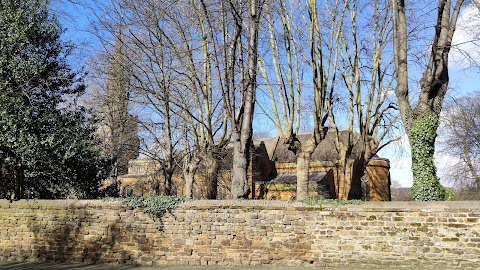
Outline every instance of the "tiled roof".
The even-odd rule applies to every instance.
[[[276,175],[269,179],[267,179],[268,182],[274,184],[295,184],[297,179],[296,174],[294,173],[280,173]],[[311,182],[315,182],[319,183],[320,182],[326,177],[327,173],[328,172],[313,172],[309,173],[309,181]]]
[[[339,159],[339,157],[335,141],[336,134],[332,131],[328,131],[326,138],[319,143],[311,157],[311,161],[332,161],[334,162]],[[296,158],[294,153],[292,151],[288,150],[288,146],[284,144],[284,139],[280,139],[278,143],[275,147],[274,151],[267,149],[268,153],[273,152],[273,155],[269,157],[276,162],[285,163],[292,163],[296,162]],[[358,141],[358,135],[354,134],[354,142],[358,142],[353,146],[352,157],[358,157],[361,153],[363,147]],[[296,137],[303,143],[307,141],[313,134],[300,134]],[[347,141],[348,131],[342,130],[339,134],[342,140]]]

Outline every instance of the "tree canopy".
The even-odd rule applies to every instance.
[[[82,196],[93,196],[97,189],[101,162],[93,137],[93,122],[88,120],[86,109],[77,104],[77,99],[85,90],[81,74],[72,70],[67,61],[71,48],[60,40],[62,29],[57,19],[48,13],[48,0],[28,0],[24,1],[0,0],[0,148],[1,178],[2,184],[0,196],[18,199],[26,195],[45,198],[64,197],[73,191]]]

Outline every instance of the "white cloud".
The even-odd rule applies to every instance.
[[[411,156],[409,155],[407,156],[399,157],[391,161],[391,167],[402,169],[402,168],[406,168],[410,169],[411,167]]]
[[[453,47],[450,53],[449,61],[450,67],[458,69],[466,68],[474,64],[480,63],[480,13],[477,7],[472,4],[467,6],[463,9],[457,22],[457,27],[452,42]]]
[[[392,182],[396,182],[397,183],[402,187],[412,187],[413,181],[413,176],[410,168],[391,168],[390,173]]]
[[[389,89],[387,92],[387,97],[390,98],[396,98],[395,92],[394,89]]]
[[[434,158],[435,165],[437,169],[437,176],[439,176],[442,184],[451,187],[454,183],[450,177],[451,170],[455,168],[455,164],[457,164],[462,161],[459,157],[448,154],[448,153],[436,151]]]
[[[462,160],[458,157],[449,154],[443,153],[445,152],[440,153],[437,151],[434,156],[435,163],[436,167],[440,170],[440,169],[448,167],[453,165],[456,164]]]
[[[402,186],[403,187],[411,187],[413,182],[413,177],[411,169],[411,158],[408,154],[408,156],[404,156],[393,159],[390,164],[391,167],[390,172],[391,176],[391,180],[396,182]]]
[[[390,167],[391,179],[399,184],[403,187],[411,187],[413,183],[413,175],[411,169],[412,162],[411,161],[411,156],[408,150],[408,153],[403,155],[399,157],[390,157]],[[436,169],[437,167],[437,176],[439,176],[441,181],[444,185],[450,186],[452,183],[443,180],[447,180],[441,176],[447,175],[448,171],[452,165],[460,161],[458,157],[436,151],[434,158]]]
[[[379,156],[390,159],[390,170],[391,180],[397,183],[403,187],[411,187],[413,182],[413,177],[411,171],[411,166],[410,145],[406,134],[397,134],[400,138],[396,141],[393,142],[380,151]]]
[[[386,147],[381,153],[380,156],[390,159],[390,169],[391,179],[403,187],[411,187],[413,183],[413,175],[411,169],[412,162],[411,161],[410,145],[406,134],[403,134],[399,140]],[[444,152],[440,152],[437,144],[434,159],[437,170],[437,176],[439,176],[441,180],[443,184],[448,186],[452,184],[447,181],[442,181],[447,179],[441,176],[446,175],[453,164],[456,164],[461,160],[457,157]]]

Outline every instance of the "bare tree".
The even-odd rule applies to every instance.
[[[198,141],[196,141],[198,137],[194,135],[192,137],[189,133],[192,131],[195,133],[195,127],[191,129],[187,126],[184,131],[184,154],[183,158],[182,171],[185,183],[184,182],[184,186],[183,195],[188,199],[192,199],[193,197],[195,178],[201,160],[199,156]],[[193,121],[189,122],[193,124]]]
[[[319,142],[313,135],[309,143],[301,143],[296,137],[299,130],[302,111],[302,98],[307,97],[309,85],[303,78],[317,76],[312,83],[316,95],[314,105],[316,126],[324,128],[327,115],[333,129],[335,142],[340,159],[339,164],[344,170],[345,180],[337,183],[339,198],[347,199],[350,188],[354,159],[352,151],[355,145],[361,145],[362,150],[360,162],[364,168],[381,148],[389,142],[387,135],[393,124],[390,112],[394,107],[387,97],[393,78],[389,73],[393,63],[383,59],[391,34],[391,11],[388,1],[374,1],[370,4],[359,1],[339,1],[320,3],[312,1],[305,6],[295,1],[280,1],[266,13],[269,38],[269,50],[267,54],[272,57],[271,61],[265,58],[260,59],[260,67],[271,106],[263,109],[274,124],[279,135],[283,137],[297,157],[297,198],[302,199],[308,193],[298,191],[306,188],[308,181],[308,161]],[[314,32],[308,36],[302,35],[306,26],[301,23],[306,8],[310,14],[310,24]],[[302,44],[311,44],[315,44],[308,54]],[[373,17],[368,21],[359,21],[357,17],[359,12],[360,16]],[[339,111],[343,113],[344,103],[348,114],[338,117]],[[347,122],[347,129],[341,132],[342,122]],[[359,27],[369,31],[356,31]],[[310,66],[311,73],[303,67]],[[371,48],[365,44],[372,44]],[[323,139],[323,135],[316,138]],[[331,103],[336,100],[336,104]]]
[[[194,0],[172,1],[153,1],[123,0],[113,2],[108,12],[122,18],[128,38],[124,42],[124,46],[128,48],[129,65],[133,70],[133,81],[136,91],[132,99],[139,114],[144,138],[144,155],[159,161],[166,178],[170,178],[181,159],[184,177],[188,182],[185,188],[191,191],[186,193],[191,195],[195,173],[200,165],[204,166],[208,180],[207,197],[213,199],[217,197],[217,180],[220,163],[224,150],[230,139],[231,133],[222,96],[226,87],[224,69],[226,65],[222,56],[227,40],[222,36],[223,28],[229,29],[233,20],[221,15],[230,10],[230,6],[225,7],[223,1],[204,1]],[[170,180],[166,180],[165,187],[169,190]],[[109,28],[108,18],[103,23]],[[232,76],[236,76],[237,68]]]
[[[480,99],[480,93],[448,102],[440,120],[439,137],[440,152],[445,156],[449,158],[449,164],[447,168],[446,176],[460,189],[478,191],[480,187]]]
[[[181,139],[180,124],[180,117],[175,114],[176,106],[174,101],[178,87],[179,76],[177,70],[181,70],[181,64],[172,52],[175,49],[169,46],[169,38],[162,27],[162,20],[166,18],[166,11],[160,3],[155,1],[144,1],[126,0],[113,5],[113,12],[123,20],[123,24],[127,26],[125,30],[129,37],[124,42],[127,49],[128,64],[132,69],[132,83],[135,92],[132,98],[139,113],[139,119],[143,135],[143,145],[142,150],[144,155],[159,162],[163,183],[154,184],[157,194],[174,195],[176,189],[173,185],[172,177],[178,165],[179,149],[175,148]],[[165,5],[170,4],[165,1]]]
[[[360,1],[343,1],[341,8],[333,9],[339,12],[337,22],[332,26],[338,28],[339,41],[338,52],[340,58],[339,73],[344,87],[336,87],[348,94],[346,96],[337,91],[337,96],[346,108],[347,116],[337,117],[339,108],[330,110],[329,118],[335,135],[335,143],[339,157],[339,164],[343,170],[343,181],[337,183],[339,199],[346,200],[349,196],[353,177],[359,177],[363,175],[354,175],[354,166],[358,166],[365,175],[368,163],[376,156],[377,152],[394,140],[388,136],[394,126],[396,118],[396,105],[387,98],[393,81],[392,70],[392,61],[384,59],[391,44],[391,9],[388,1],[376,0],[368,3]],[[339,118],[347,122],[345,131],[340,131]],[[359,16],[373,18],[368,21],[362,21],[358,19]],[[355,145],[360,153],[353,153]]]
[[[312,154],[317,146],[325,136],[326,130],[325,125],[329,99],[327,95],[327,89],[333,80],[329,77],[330,71],[335,69],[336,59],[331,47],[324,55],[324,30],[318,14],[318,6],[316,1],[307,1],[306,5],[293,1],[280,0],[266,10],[268,40],[271,59],[264,58],[259,60],[260,68],[270,102],[270,108],[262,108],[276,127],[278,135],[283,138],[289,149],[297,156],[297,189],[296,200],[302,200],[308,197],[308,185],[309,165]],[[313,109],[314,132],[306,141],[299,141],[298,136],[301,123],[302,109],[302,99],[310,89],[314,96]],[[302,19],[306,12],[310,15],[308,20]],[[330,28],[330,36],[335,36],[335,30]],[[309,35],[303,34],[305,28],[309,29]],[[311,81],[306,80],[303,76],[308,77]],[[279,18],[278,24],[275,18]]]
[[[302,101],[302,93],[306,83],[300,79],[308,66],[308,62],[302,61],[305,54],[302,50],[306,49],[302,43],[307,43],[302,36],[306,24],[303,23],[302,17],[306,11],[306,6],[294,1],[278,0],[275,5],[271,5],[265,10],[266,24],[266,29],[269,47],[265,53],[265,57],[259,58],[259,67],[263,81],[266,89],[265,94],[269,100],[270,104],[269,108],[259,103],[260,108],[276,127],[277,134],[286,140],[291,134],[298,134],[300,128]],[[298,28],[295,28],[293,21],[296,21]],[[269,60],[266,56],[271,56]]]
[[[220,50],[223,45],[219,39],[220,27],[224,22],[221,16],[216,16],[221,11],[221,3],[214,1],[188,1],[191,12],[188,16],[191,18],[189,23],[185,24],[183,29],[179,29],[179,34],[183,36],[182,40],[183,49],[187,54],[185,64],[188,68],[185,87],[185,95],[180,95],[183,99],[179,99],[179,104],[187,104],[193,96],[192,106],[180,106],[188,116],[185,120],[190,124],[194,136],[192,140],[196,149],[196,156],[201,159],[204,166],[207,180],[207,198],[212,199],[217,198],[218,182],[218,174],[220,167],[220,161],[223,157],[227,145],[231,136],[231,132],[228,128],[228,117],[224,109],[222,96],[224,85],[222,76]],[[193,30],[195,35],[184,34]],[[182,25],[181,21],[177,25]]]
[[[223,33],[224,40],[228,40],[228,46],[224,46],[223,55],[225,72],[225,82],[226,86],[223,95],[224,105],[228,114],[233,132],[233,160],[231,194],[231,198],[245,198],[250,194],[250,189],[248,183],[248,168],[253,131],[252,126],[256,96],[257,78],[258,44],[259,26],[265,0],[259,0],[237,1],[229,0],[225,4],[229,14],[226,11],[222,16],[231,16],[233,20],[233,27],[224,26]],[[242,35],[244,31],[244,24],[247,28],[246,63],[243,62],[244,58],[244,45],[242,41]],[[237,78],[240,82],[237,86]],[[236,76],[237,71],[240,77]]]

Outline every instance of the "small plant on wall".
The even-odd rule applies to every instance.
[[[162,230],[162,217],[167,213],[172,213],[177,206],[185,201],[185,197],[169,196],[146,196],[144,197],[115,198],[114,200],[118,201],[122,204],[138,208],[143,208],[144,213],[148,214],[152,216],[154,220],[160,222],[159,230]]]

